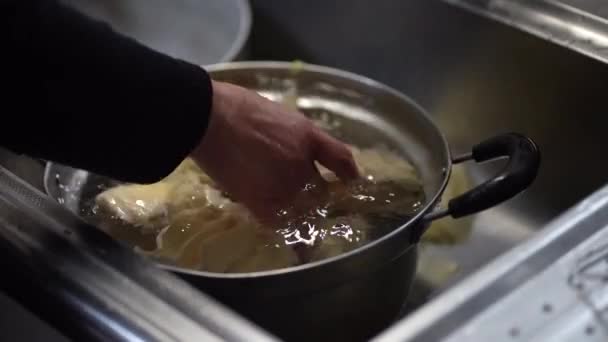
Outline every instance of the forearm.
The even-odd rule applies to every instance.
[[[198,67],[155,52],[132,40],[112,32],[108,26],[84,17],[52,1],[17,0],[5,2],[3,14],[7,27],[5,40],[8,44],[2,63],[6,77],[4,83],[9,87],[3,111],[11,110],[10,117],[17,119],[14,125],[3,127],[2,144],[18,152],[56,161],[131,182],[153,182],[169,173],[200,141],[205,131],[211,106],[212,92],[210,80],[205,71]]]

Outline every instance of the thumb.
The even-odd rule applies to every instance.
[[[318,129],[315,133],[315,151],[314,155],[316,160],[324,166],[335,173],[341,180],[351,180],[359,177],[359,172],[353,157],[352,153],[344,143],[334,138],[328,134]]]

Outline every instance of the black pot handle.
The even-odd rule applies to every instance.
[[[478,163],[505,157],[509,158],[508,163],[503,170],[491,179],[461,195],[449,200],[447,208],[430,213],[424,217],[423,221],[431,221],[448,215],[457,218],[480,212],[512,198],[529,187],[537,176],[540,163],[540,153],[538,147],[531,139],[516,133],[509,133],[490,138],[474,146],[471,153],[453,159],[453,163],[457,164],[471,159]]]

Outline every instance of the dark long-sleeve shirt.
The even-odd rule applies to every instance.
[[[157,52],[115,32],[107,25],[84,16],[52,0],[0,0],[0,45],[0,81],[3,85],[0,95],[2,119],[0,131],[0,144],[16,152],[73,166],[125,181],[144,183],[157,181],[172,171],[189,153],[203,137],[211,110],[212,90],[210,78],[202,68]]]

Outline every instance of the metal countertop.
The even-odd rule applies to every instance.
[[[608,62],[608,2],[601,0],[444,0],[448,3],[465,8],[483,16],[491,18],[571,49],[603,62]]]

